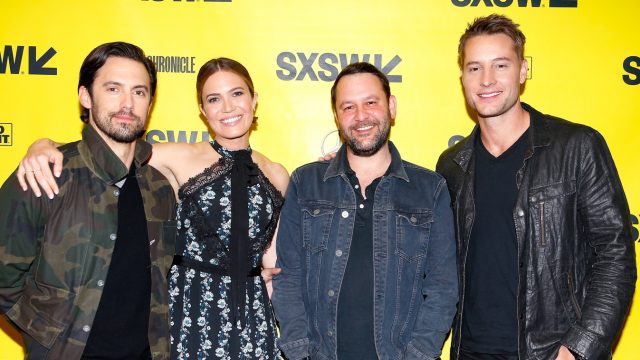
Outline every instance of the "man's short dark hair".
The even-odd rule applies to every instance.
[[[97,71],[103,66],[110,57],[116,57],[127,58],[143,64],[147,71],[150,78],[150,90],[151,100],[154,96],[157,82],[157,75],[155,65],[151,60],[147,58],[143,50],[137,46],[126,42],[112,42],[100,45],[91,51],[85,59],[80,69],[78,86],[78,90],[83,86],[86,88],[90,95],[92,95],[92,86],[96,76]],[[89,119],[89,109],[83,108],[80,118],[85,124]]]
[[[336,109],[336,89],[339,82],[341,78],[345,76],[350,75],[365,73],[371,74],[377,77],[380,81],[383,90],[388,100],[391,95],[390,87],[388,78],[377,68],[373,65],[369,63],[365,62],[357,62],[348,65],[339,73],[334,82],[331,89],[331,101],[332,109],[335,113]]]
[[[524,60],[524,49],[526,38],[522,31],[519,28],[519,24],[514,23],[511,19],[503,15],[495,14],[476,18],[473,23],[469,24],[459,41],[458,54],[459,65],[461,69],[464,65],[465,47],[467,41],[474,36],[487,35],[503,34],[509,37],[513,42],[514,49],[520,60]]]

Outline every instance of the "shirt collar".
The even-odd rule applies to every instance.
[[[111,185],[116,183],[124,178],[128,175],[129,170],[98,133],[91,124],[86,124],[82,131],[82,140],[78,146],[80,154],[87,166],[97,177]],[[151,145],[145,141],[137,139],[135,148],[134,161],[137,168],[143,165],[149,160],[151,154]]]
[[[348,171],[352,171],[348,163],[346,145],[343,144],[338,151],[334,159],[332,159],[324,175],[324,181],[332,177],[344,175],[346,176]],[[402,160],[398,150],[392,142],[388,140],[388,145],[391,155],[391,163],[384,176],[393,176],[404,180],[408,182],[409,179],[404,168]]]

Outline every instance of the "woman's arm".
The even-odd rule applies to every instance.
[[[259,167],[261,162],[264,164],[261,168],[272,184],[284,195],[289,181],[289,175],[285,168],[280,164],[269,161],[266,157],[259,153],[257,153]],[[277,225],[272,240],[262,259],[262,265],[263,269],[261,274],[266,285],[269,298],[271,298],[272,290],[272,277],[280,272],[280,269],[275,267],[277,257],[276,254],[276,238],[278,230],[278,226]]]

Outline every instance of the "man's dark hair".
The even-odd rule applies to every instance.
[[[462,68],[464,66],[465,46],[467,41],[474,36],[487,35],[503,34],[509,37],[513,42],[514,49],[520,60],[524,60],[524,49],[526,38],[522,31],[519,28],[519,24],[514,23],[511,19],[503,15],[496,14],[492,14],[485,17],[479,17],[475,19],[473,23],[469,24],[467,28],[460,38],[459,42],[458,51],[459,66]]]
[[[348,65],[339,73],[334,82],[331,89],[331,101],[332,109],[335,113],[336,109],[336,89],[339,82],[342,77],[349,75],[353,75],[357,74],[366,73],[374,75],[379,78],[382,88],[388,100],[391,95],[389,81],[385,75],[377,68],[373,65],[369,63],[365,62],[357,62]]]
[[[143,50],[137,46],[126,42],[112,42],[100,45],[91,51],[85,59],[80,69],[78,86],[78,90],[83,86],[86,88],[90,95],[92,95],[92,86],[96,76],[97,71],[103,66],[110,57],[118,57],[127,58],[143,64],[147,71],[150,78],[150,96],[152,101],[154,96],[157,82],[157,75],[155,65],[151,60],[147,58]],[[89,119],[89,109],[83,108],[80,118],[85,124]]]

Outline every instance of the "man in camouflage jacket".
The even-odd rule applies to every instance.
[[[142,268],[149,294],[142,300],[150,314],[143,314],[143,323],[148,319],[147,333],[142,335],[146,349],[145,358],[169,359],[168,292],[166,278],[174,252],[174,194],[168,181],[156,170],[145,164],[151,155],[151,145],[137,138],[145,126],[155,88],[155,69],[139,48],[127,43],[108,43],[94,49],[81,68],[79,90],[80,101],[84,108],[83,119],[89,119],[82,133],[82,140],[60,147],[65,159],[63,169],[57,181],[59,192],[55,198],[37,197],[22,191],[15,176],[11,176],[0,189],[0,310],[22,333],[29,359],[78,359],[83,356],[103,295],[108,293],[109,283],[118,280],[120,289],[129,285],[127,279],[116,279],[110,269],[117,242],[122,249],[126,242],[140,238],[120,237],[121,231],[118,205],[126,181],[136,181],[143,205],[138,207],[142,228],[146,225],[146,238],[143,232],[141,249],[148,249],[149,259],[140,257],[139,262],[149,265]],[[129,328],[110,334],[98,348],[109,353],[119,350],[115,344],[134,335]],[[128,306],[117,302],[129,289],[110,295],[112,308]],[[125,271],[136,262],[123,255],[127,262],[118,265]],[[111,319],[107,317],[106,328],[112,329]]]

